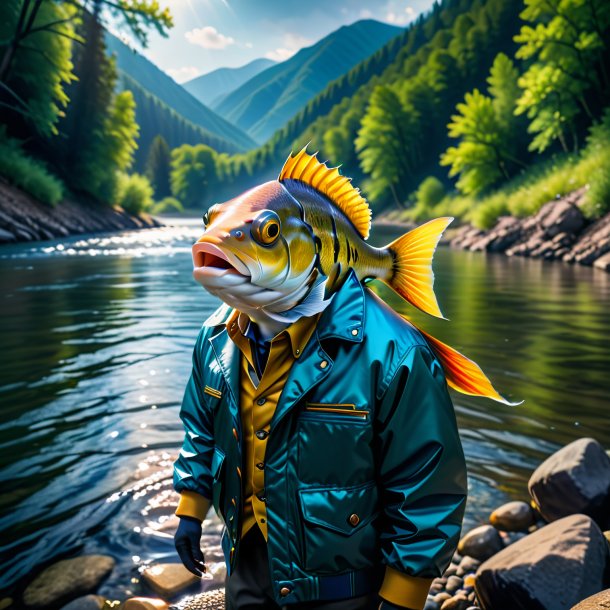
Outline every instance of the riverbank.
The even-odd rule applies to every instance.
[[[160,222],[148,214],[133,216],[122,209],[88,203],[78,203],[69,199],[65,199],[54,207],[41,203],[23,191],[0,179],[0,244],[53,239],[85,233],[130,230],[163,226]]]
[[[604,607],[610,596],[610,461],[609,452],[594,438],[582,437],[566,445],[548,457],[532,473],[520,499],[500,505],[489,515],[488,522],[463,532],[457,550],[444,574],[433,581],[423,610],[526,610],[530,608],[545,610],[581,610]],[[139,578],[132,579],[134,595],[124,600],[111,600],[94,593],[116,565],[113,556],[85,555],[55,563],[38,573],[23,592],[20,602],[28,609],[97,610],[113,607],[123,610],[167,610],[171,607],[183,610],[221,610],[224,606],[224,566],[218,560],[221,523],[213,516],[204,523],[203,546],[209,570],[202,581],[194,577],[179,563],[158,563],[153,561],[141,570]],[[163,500],[157,509],[158,525],[156,531],[168,537],[173,536],[178,520],[174,515],[176,494],[170,499],[162,492]],[[0,609],[21,607],[14,599],[0,599]]]
[[[501,252],[509,256],[520,256],[582,264],[596,267],[610,272],[610,213],[593,222],[587,220],[581,210],[586,190],[583,188],[570,193],[564,197],[548,202],[533,216],[522,218],[511,216],[501,216],[490,230],[481,230],[469,224],[460,227],[449,241],[451,247],[465,250],[476,251]]]

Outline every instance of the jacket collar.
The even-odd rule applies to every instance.
[[[330,304],[323,312],[317,326],[317,335],[319,340],[330,338],[336,338],[354,342],[361,342],[363,338],[363,328],[365,320],[364,289],[354,270],[350,268],[342,286],[334,295]]]

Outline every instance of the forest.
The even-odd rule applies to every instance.
[[[108,16],[143,45],[151,28],[163,34],[173,25],[170,13],[151,0],[128,3],[100,0],[88,3],[71,0],[16,0],[0,4],[0,76],[3,117],[0,132],[0,174],[51,206],[69,194],[135,212],[197,209],[226,198],[262,181],[275,178],[287,154],[306,145],[354,180],[377,211],[399,219],[418,221],[447,213],[482,227],[490,227],[501,214],[530,215],[549,200],[588,184],[583,210],[592,219],[610,209],[610,22],[610,4],[602,0],[443,0],[371,56],[331,83],[262,146],[237,154],[190,122],[176,117],[153,138],[139,139],[138,116],[170,116],[171,108],[161,106],[136,87],[120,89],[114,57],[105,52],[104,21]],[[138,148],[141,161],[135,172],[134,153]]]

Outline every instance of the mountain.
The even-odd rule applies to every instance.
[[[230,93],[214,108],[216,112],[260,142],[266,141],[274,132],[285,124],[306,105],[308,101],[321,91],[332,81],[347,72],[358,63],[372,54],[391,39],[402,32],[402,28],[371,20],[363,20],[340,28],[310,47],[302,49],[289,59],[264,70]]]
[[[168,106],[176,113],[188,121],[201,127],[212,135],[226,142],[228,148],[235,152],[243,151],[253,148],[256,144],[252,138],[204,105],[162,71],[140,54],[134,51],[117,38],[108,32],[106,38],[107,53],[116,55],[117,67],[120,73],[124,73],[144,89]]]
[[[222,98],[264,70],[276,64],[273,60],[265,58],[260,58],[250,62],[243,66],[236,68],[221,68],[195,78],[181,85],[202,103],[211,107],[218,104]]]

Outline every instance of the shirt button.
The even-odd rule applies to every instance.
[[[256,464],[257,469],[262,470],[264,469],[264,463],[262,462],[260,462]]]
[[[359,331],[358,330],[357,328],[353,329],[352,329],[351,333],[353,336],[357,336]]]
[[[257,404],[262,406],[263,405],[266,403],[267,399],[263,397],[262,397],[257,400]]]
[[[265,440],[268,435],[268,432],[264,430],[257,430],[255,433],[256,437],[260,440]]]
[[[285,597],[289,595],[291,593],[291,589],[287,587],[282,587],[280,590],[280,596]]]
[[[353,527],[357,526],[360,521],[360,519],[358,515],[356,514],[352,514],[349,518],[349,522]]]
[[[319,367],[323,369],[327,367],[328,363],[326,360],[321,360]]]

